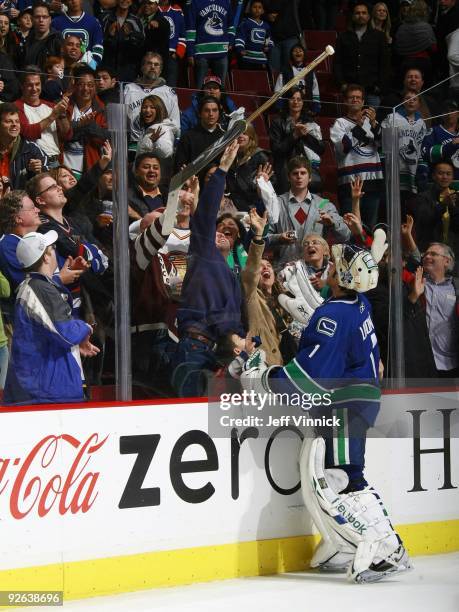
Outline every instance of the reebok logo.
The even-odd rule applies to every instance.
[[[367,530],[366,526],[355,518],[352,514],[347,511],[346,507],[342,503],[338,507],[338,511],[342,513],[342,515],[347,521],[359,534],[363,536],[363,532]]]

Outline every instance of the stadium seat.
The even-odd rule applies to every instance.
[[[339,88],[336,82],[335,78],[333,74],[329,72],[320,71],[316,71],[315,74],[318,81],[321,96],[328,94],[335,94],[339,93]]]
[[[304,37],[306,44],[307,50],[318,50],[323,51],[327,45],[335,46],[338,32],[334,31],[304,30]]]
[[[271,97],[272,91],[267,71],[259,70],[233,70],[231,74],[232,78],[232,91],[239,92],[252,92],[260,96]]]
[[[332,193],[336,193],[337,187],[337,172],[336,165],[328,165],[320,164],[320,174],[322,178],[323,186],[322,192]]]
[[[179,108],[182,112],[190,106],[192,97],[195,91],[187,88],[174,88],[177,95]]]
[[[330,141],[330,129],[336,119],[335,117],[323,116],[316,117],[316,121],[319,125],[322,133],[322,137],[324,141]]]
[[[258,116],[253,123],[258,139],[259,147],[263,149],[270,150],[270,142],[265,123],[263,116]]]
[[[346,30],[347,28],[347,17],[345,13],[340,11],[337,17],[336,26],[335,25],[337,32],[342,32]]]
[[[334,147],[332,143],[328,141],[325,141],[325,150],[321,158],[321,164],[327,167],[329,166],[336,167],[336,160],[335,156]]]
[[[246,110],[246,116],[253,112],[258,107],[257,102],[257,98],[252,95],[246,95],[241,93],[237,93],[229,92],[228,95],[235,103],[237,107],[244,107]]]
[[[322,52],[322,50],[307,50],[305,54],[305,60],[306,64],[308,64],[318,57]],[[327,57],[319,66],[316,70],[319,70],[323,72],[332,72],[332,62],[331,57]]]

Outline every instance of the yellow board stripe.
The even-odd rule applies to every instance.
[[[309,561],[319,536],[304,536],[237,543],[131,555],[0,571],[0,590],[64,590],[64,600],[114,594],[166,586],[177,586],[191,583],[304,570],[308,568]],[[459,550],[459,520],[400,525],[396,528],[411,556],[454,552]]]

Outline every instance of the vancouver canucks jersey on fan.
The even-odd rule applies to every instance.
[[[99,21],[94,17],[83,12],[79,17],[70,17],[64,13],[53,19],[52,27],[61,32],[64,38],[69,35],[73,34],[80,38],[85,52],[90,51],[96,66],[102,61],[103,53],[103,32]]]
[[[352,298],[332,298],[316,309],[301,338],[298,355],[286,366],[270,372],[268,380],[270,390],[275,392],[308,393],[322,393],[324,389],[332,389],[331,398],[333,405],[339,404],[343,407],[358,405],[362,415],[369,425],[373,425],[378,411],[380,394],[378,378],[379,351],[371,315],[370,305],[365,297],[358,293]]]
[[[183,12],[179,6],[173,5],[174,6],[169,5],[166,7],[160,7],[163,16],[168,20],[170,28],[169,49],[169,53],[176,53],[180,58],[184,57],[186,48],[185,35],[185,24]]]
[[[441,161],[451,161],[454,166],[454,182],[449,188],[459,191],[459,142],[456,142],[459,136],[459,129],[455,132],[451,132],[441,125],[433,127],[429,134],[425,136],[422,145],[422,154],[425,161],[430,164],[434,164]]]
[[[185,13],[187,46],[187,53],[189,57],[195,56],[217,58],[225,56],[228,52],[229,45],[234,43],[235,25],[233,21],[233,14],[230,0],[188,0]],[[239,5],[241,0],[237,0]]]
[[[238,52],[244,51],[247,53],[243,57],[244,62],[263,65],[267,62],[267,57],[264,49],[266,47],[273,48],[273,42],[270,37],[270,28],[269,24],[263,21],[258,22],[252,18],[248,18],[243,20],[238,29],[235,43],[235,47]]]

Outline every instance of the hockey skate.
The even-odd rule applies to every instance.
[[[368,567],[368,560],[362,564],[363,568],[360,572],[358,568],[359,564],[358,560],[361,555],[365,556],[364,548],[366,548],[362,542],[362,551],[358,549],[354,561],[349,565],[347,575],[349,580],[359,584],[376,582],[390,575],[401,572],[413,569],[407,552],[402,543],[400,543],[398,548],[384,559],[378,562],[372,561]]]

